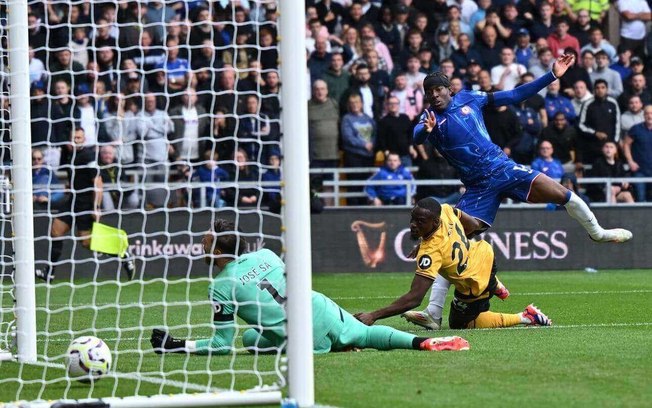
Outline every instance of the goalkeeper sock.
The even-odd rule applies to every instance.
[[[426,309],[427,312],[432,318],[441,322],[445,300],[450,286],[451,285],[449,281],[439,276],[433,283],[431,290],[431,293],[429,303]]]
[[[416,350],[422,350],[421,345],[424,341],[428,340],[430,338],[424,337],[415,337],[412,341],[412,348]]]
[[[506,314],[487,311],[480,314],[475,320],[470,323],[468,328],[495,328],[516,326],[523,323],[521,314]]]
[[[414,349],[413,344],[415,337],[414,335],[391,328],[387,326],[369,326],[367,334],[367,340],[365,345],[356,345],[364,348],[368,347],[380,350],[401,349]]]
[[[588,233],[592,239],[599,240],[604,233],[604,229],[599,224],[595,216],[584,201],[576,194],[569,190],[568,195],[568,202],[564,206],[570,216],[579,222]]]

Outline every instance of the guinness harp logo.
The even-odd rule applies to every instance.
[[[364,221],[358,220],[351,223],[351,230],[355,233],[361,256],[365,265],[371,268],[375,268],[378,264],[383,262],[385,257],[386,227],[386,222],[375,223],[371,223]],[[370,238],[375,240],[377,236],[377,244],[374,249],[370,244]]]

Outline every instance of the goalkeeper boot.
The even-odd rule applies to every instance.
[[[447,350],[454,351],[462,351],[469,350],[470,346],[467,340],[457,336],[446,337],[430,338],[422,342],[419,346],[421,350],[430,351],[443,351]]]
[[[494,295],[496,296],[500,299],[503,300],[507,299],[510,295],[509,291],[500,280],[496,279],[497,283],[496,290],[495,288]]]
[[[55,277],[55,276],[51,268],[46,267],[42,269],[40,268],[35,269],[35,277],[47,283],[50,283],[54,281]]]
[[[136,269],[135,259],[132,253],[128,250],[124,256],[121,260],[123,268],[127,274],[128,280],[133,280],[135,275]]]
[[[409,311],[402,314],[401,317],[405,318],[409,322],[422,327],[428,330],[439,330],[441,327],[441,319],[435,319],[425,311]]]
[[[622,243],[630,240],[634,235],[628,230],[620,228],[616,228],[614,229],[609,229],[605,230],[600,238],[595,239],[592,237],[590,238],[597,242],[607,242]]]
[[[552,326],[552,320],[550,319],[534,305],[530,303],[526,308],[522,314],[524,318],[530,321],[529,325],[548,326]]]

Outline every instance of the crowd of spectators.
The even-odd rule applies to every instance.
[[[646,0],[593,1],[577,0],[389,0],[306,0],[306,69],[308,73],[310,165],[314,168],[365,168],[383,165],[378,172],[349,173],[348,179],[404,179],[414,167],[416,180],[457,178],[456,174],[430,146],[412,146],[411,131],[427,104],[421,85],[426,74],[439,70],[449,76],[454,90],[506,91],[546,73],[553,60],[564,53],[575,53],[576,63],[565,76],[519,106],[485,108],[484,116],[491,139],[519,164],[530,165],[559,179],[570,173],[580,177],[601,176],[652,177],[652,105],[652,92],[648,86],[652,44],[647,38],[651,12]],[[55,183],[56,171],[72,162],[66,147],[76,126],[84,129],[87,145],[97,150],[98,164],[112,173],[113,183],[141,180],[154,183],[185,181],[212,182],[213,186],[202,193],[205,205],[268,206],[275,209],[280,201],[277,188],[250,188],[246,181],[277,181],[280,177],[280,88],[276,0],[73,2],[34,0],[29,2],[30,69],[33,158],[41,157],[44,164],[35,165],[35,178]],[[106,193],[105,204],[130,208],[140,205],[156,208],[173,205],[201,205],[196,188],[173,195],[159,184],[143,193],[124,187]],[[646,188],[643,184],[613,186],[610,198],[602,188],[586,191],[594,200],[646,201]],[[360,186],[350,204],[387,204],[403,202],[409,191],[398,193]],[[461,194],[457,187],[420,186],[415,197],[430,195],[453,202]],[[34,199],[41,203],[54,198],[39,192]]]

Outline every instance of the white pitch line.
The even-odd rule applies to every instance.
[[[619,294],[639,294],[652,293],[652,290],[643,289],[641,290],[630,290],[608,291],[575,291],[553,292],[510,292],[510,296],[564,296],[589,295]],[[395,296],[369,296],[347,297],[330,297],[334,300],[351,300],[394,299],[401,295]]]
[[[626,290],[604,291],[573,291],[551,292],[510,292],[510,296],[566,296],[589,295],[620,294],[639,294],[652,293],[652,289],[641,289],[639,290]],[[194,306],[192,307],[210,305],[208,301],[171,302],[167,305],[160,301],[154,302],[145,302],[122,304],[121,306],[125,309],[156,304],[161,306]],[[329,297],[333,300],[362,300],[385,299],[394,299],[400,296],[400,294],[393,296],[384,295],[380,296],[354,296],[348,297],[344,296],[338,297]],[[74,307],[103,307],[117,304],[113,303],[77,304],[73,304]],[[69,304],[49,303],[49,304],[37,306],[37,310],[41,311],[46,307],[53,308],[69,306]]]
[[[603,327],[601,328],[618,327],[643,327],[652,326],[652,322],[634,322],[630,323],[607,323],[585,324],[555,325],[547,327],[542,327],[546,329],[563,329],[586,328],[596,328]],[[473,329],[473,331],[484,330],[503,330],[526,329],[538,328],[539,326],[534,327],[528,326],[513,326],[515,327],[503,328],[493,328]],[[102,339],[108,342],[125,341],[139,341],[141,338],[126,338],[110,338]],[[49,338],[48,342],[67,342],[71,340],[68,338]],[[411,333],[421,332],[421,330],[407,330]],[[52,363],[47,363],[59,368],[60,364]],[[451,329],[442,329],[446,331]],[[45,364],[44,362],[39,364]]]
[[[580,324],[560,325],[555,325],[553,321],[553,326],[515,326],[504,328],[480,328],[463,330],[464,332],[487,331],[521,330],[535,330],[540,329],[544,330],[563,329],[573,329],[596,328],[607,328],[630,327],[645,327],[652,326],[652,322],[615,323]],[[423,333],[424,330],[414,329],[416,330],[408,330],[409,333]],[[454,330],[445,328],[441,331],[452,331]],[[430,333],[438,333],[435,331],[427,331]],[[458,332],[461,330],[456,330],[454,331]]]
[[[176,387],[182,389],[191,390],[201,392],[224,392],[229,390],[211,387],[209,388],[196,384],[173,380],[163,379],[155,377],[149,377],[135,374],[116,372],[111,372],[106,376],[120,379],[120,378],[151,383],[161,385],[167,385]],[[52,368],[57,368],[65,370],[66,368],[64,364],[58,363],[37,361],[29,364],[30,365],[42,366]]]

